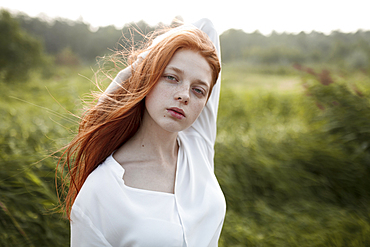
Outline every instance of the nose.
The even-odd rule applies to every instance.
[[[186,105],[189,103],[190,96],[189,95],[189,89],[184,87],[182,89],[177,92],[176,92],[175,96],[175,100],[183,103]]]

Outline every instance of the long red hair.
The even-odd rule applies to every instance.
[[[171,34],[156,44],[150,47],[150,51],[146,57],[138,64],[132,70],[131,76],[116,90],[112,93],[102,96],[99,103],[93,106],[84,113],[80,122],[78,132],[74,139],[68,144],[64,152],[60,158],[58,164],[62,163],[62,168],[67,167],[67,175],[62,181],[62,190],[68,186],[68,191],[63,201],[62,206],[66,212],[69,219],[72,206],[77,195],[90,173],[110,155],[128,140],[136,133],[140,126],[145,107],[144,99],[163,74],[164,70],[177,50],[182,49],[190,49],[198,52],[206,59],[212,70],[212,83],[211,88],[216,83],[221,67],[215,48],[212,42],[205,33],[195,28],[189,28],[180,30]]]

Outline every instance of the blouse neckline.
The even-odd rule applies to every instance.
[[[119,176],[118,178],[120,179],[124,188],[131,191],[141,193],[156,195],[163,196],[167,196],[174,197],[176,196],[176,192],[178,176],[179,166],[182,154],[181,150],[182,148],[181,143],[178,136],[177,138],[177,142],[179,146],[176,164],[175,182],[174,185],[174,193],[165,192],[152,190],[144,189],[137,188],[126,185],[124,180],[123,178],[125,171],[125,170],[121,164],[113,157],[114,151],[107,159],[111,159],[113,164],[115,164],[115,166],[120,168],[121,172],[116,174],[120,175]]]

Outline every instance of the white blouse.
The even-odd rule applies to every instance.
[[[178,134],[177,140],[179,145],[175,183],[174,194],[133,188],[125,185],[123,178],[125,170],[111,155],[90,174],[81,189],[73,205],[71,213],[71,246],[104,246],[163,247],[168,246],[185,247],[218,246],[218,240],[220,236],[226,210],[226,205],[224,197],[213,171],[214,147],[216,135],[216,121],[220,89],[220,77],[206,105],[201,114],[192,126]],[[193,25],[207,33],[220,53],[218,36],[211,22],[205,18],[193,24]]]

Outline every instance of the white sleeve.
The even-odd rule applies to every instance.
[[[219,100],[221,84],[221,73],[220,73],[217,81],[213,88],[210,96],[206,105],[197,120],[193,124],[185,133],[192,130],[192,129],[199,133],[206,142],[213,148],[216,138],[217,127],[216,125]],[[202,19],[192,24],[207,34],[216,47],[217,53],[221,64],[221,58],[219,37],[217,32],[214,27],[211,21],[207,19]]]
[[[73,247],[112,247],[112,245],[106,240],[104,236],[94,225],[88,216],[86,216],[83,212],[77,205],[73,205],[73,209],[71,213],[71,242],[70,246]]]

